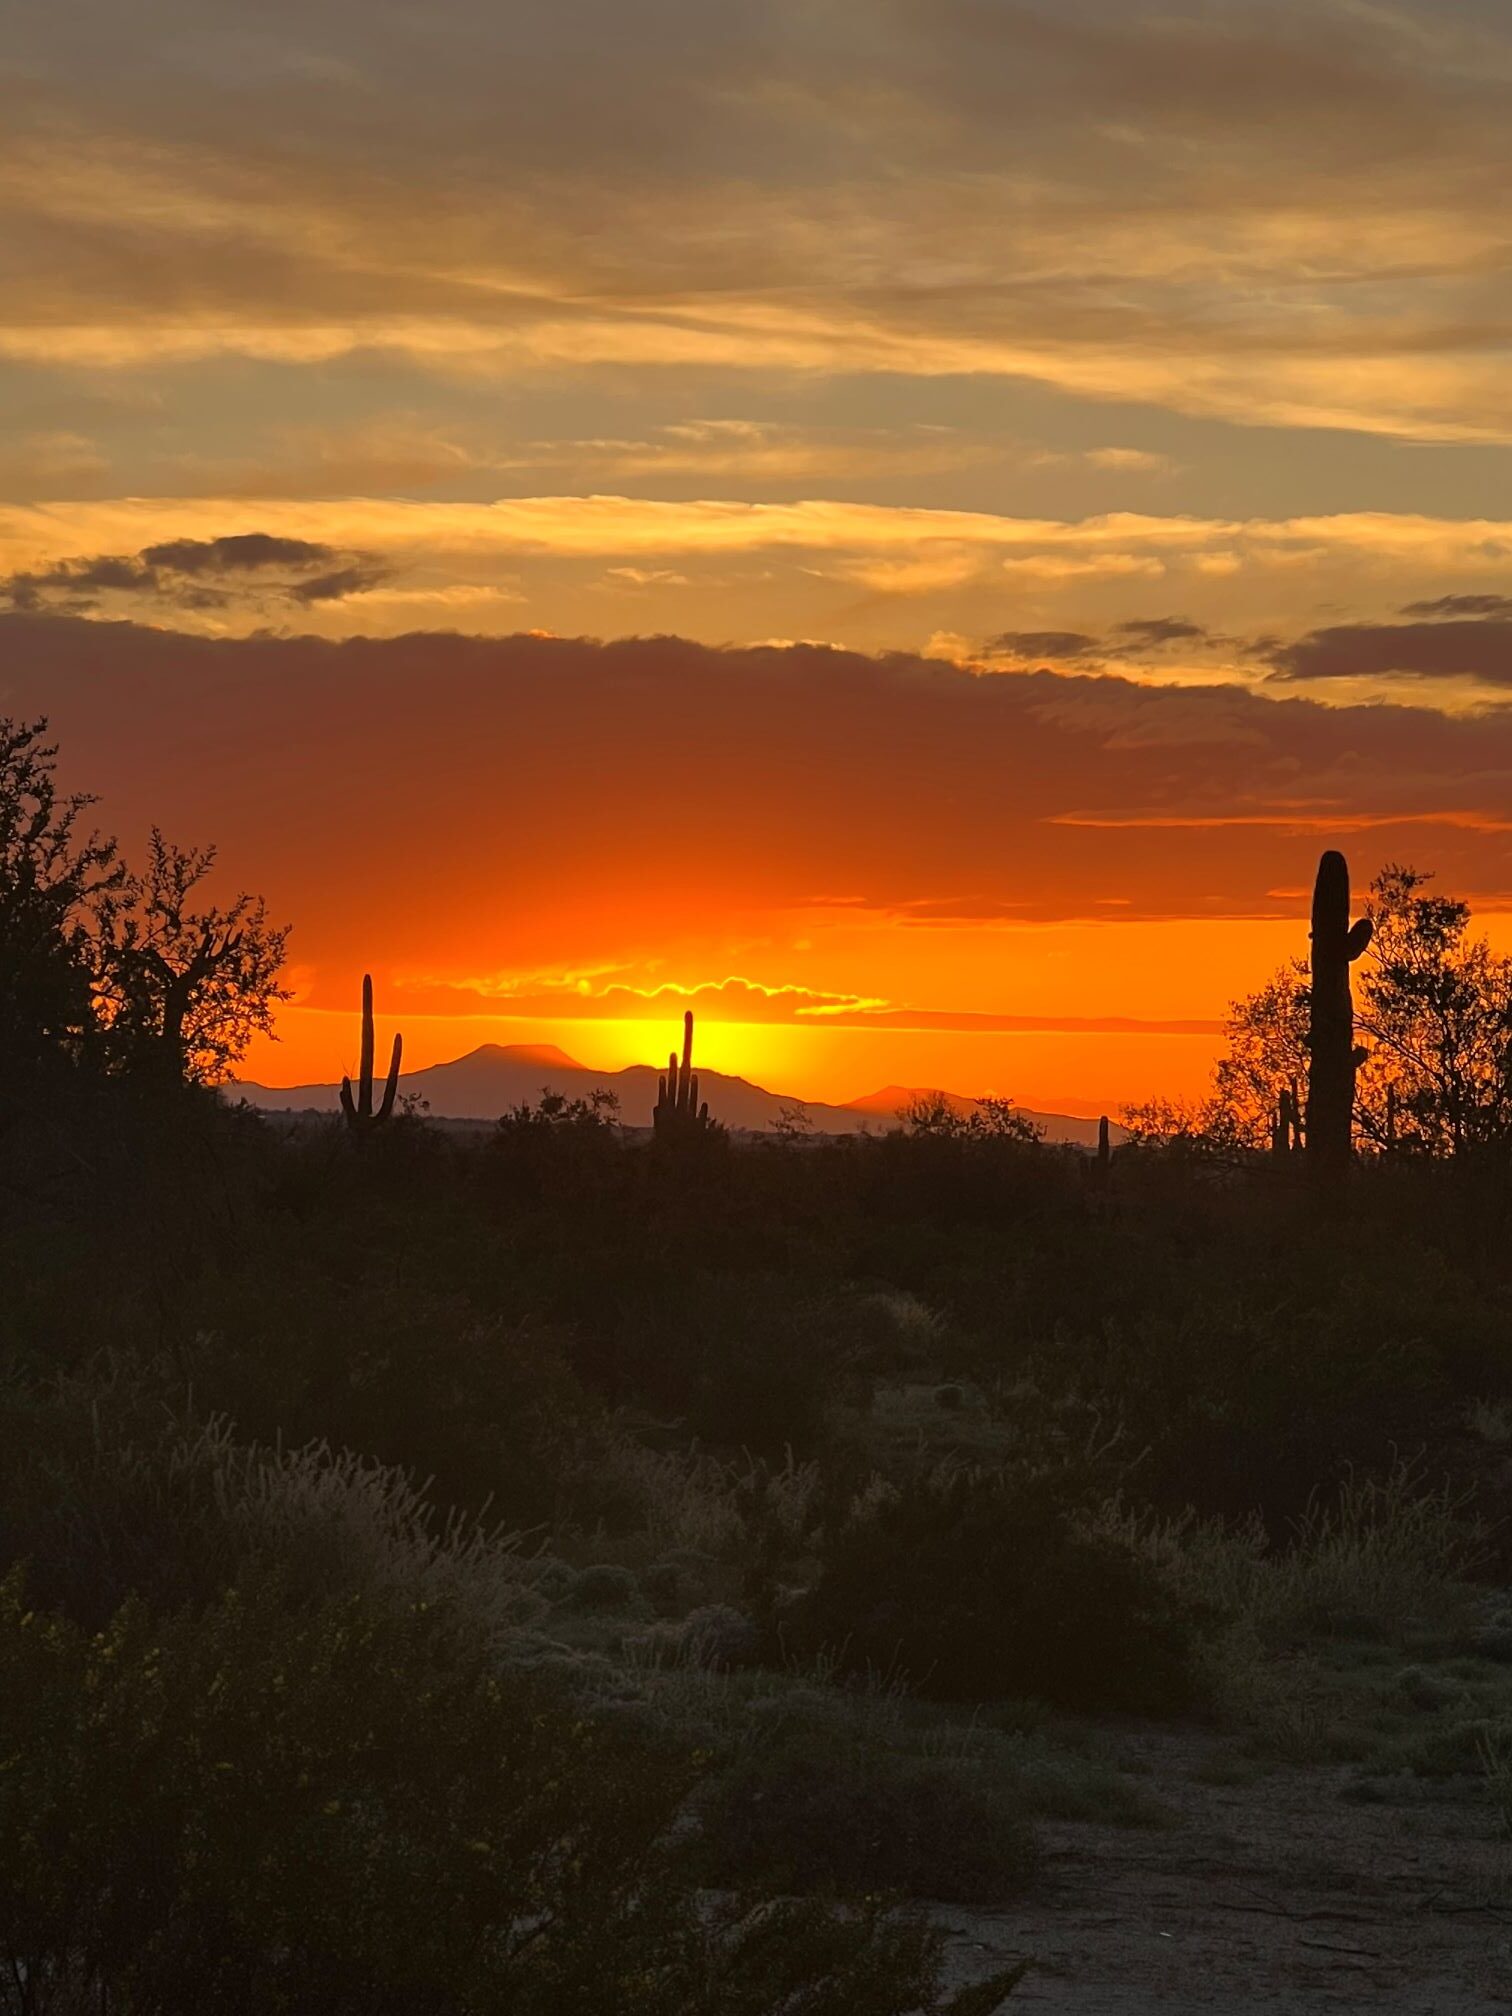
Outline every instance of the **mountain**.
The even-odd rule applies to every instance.
[[[513,1106],[537,1101],[544,1090],[580,1098],[599,1088],[618,1098],[620,1120],[630,1127],[649,1128],[657,1095],[658,1069],[637,1064],[614,1072],[583,1067],[555,1045],[486,1045],[452,1061],[401,1075],[400,1096],[420,1098],[435,1118],[491,1121]],[[847,1134],[866,1130],[885,1131],[919,1094],[919,1089],[893,1085],[842,1106],[798,1101],[735,1076],[702,1069],[699,1089],[713,1116],[736,1131],[771,1131],[785,1111],[802,1104],[815,1134]],[[264,1111],[337,1111],[340,1090],[334,1083],[271,1088],[251,1081],[233,1081],[226,1093]],[[1028,1113],[1051,1141],[1095,1146],[1097,1122],[1065,1115]],[[944,1095],[957,1111],[970,1111],[975,1102],[961,1095]]]

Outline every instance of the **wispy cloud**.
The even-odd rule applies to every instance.
[[[778,0],[757,14],[669,5],[625,37],[607,0],[515,12],[458,0],[443,35],[420,35],[413,15],[324,0],[263,20],[210,0],[154,64],[105,0],[31,12],[15,31],[1,195],[9,253],[0,356],[111,368],[239,355],[304,365],[387,352],[433,372],[512,377],[671,365],[725,372],[996,376],[1253,424],[1350,429],[1412,439],[1507,441],[1504,103],[1507,26],[1485,11],[1239,0],[1225,8],[1154,13],[1096,0],[983,8],[969,0],[844,0],[824,9]],[[1155,450],[1114,447],[1103,467],[1131,473]]]

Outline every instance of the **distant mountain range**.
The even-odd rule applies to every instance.
[[[484,1045],[455,1060],[401,1075],[400,1095],[420,1098],[435,1118],[493,1121],[511,1107],[536,1102],[545,1090],[579,1098],[598,1088],[614,1093],[619,1103],[619,1119],[629,1127],[650,1128],[659,1074],[653,1066],[633,1065],[616,1072],[585,1068],[554,1045]],[[769,1132],[785,1112],[801,1105],[815,1134],[850,1134],[865,1130],[884,1131],[923,1089],[892,1085],[843,1106],[798,1100],[714,1070],[701,1070],[700,1097],[707,1100],[712,1116],[734,1130]],[[315,1084],[280,1088],[233,1080],[226,1095],[267,1111],[336,1111],[339,1103],[339,1086]],[[1019,1109],[1043,1128],[1047,1141],[1091,1147],[1097,1142],[1096,1120]],[[969,1112],[977,1102],[962,1095],[936,1095],[945,1096],[958,1111]]]

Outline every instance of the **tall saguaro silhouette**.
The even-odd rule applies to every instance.
[[[681,1064],[675,1051],[669,1055],[668,1072],[658,1079],[659,1095],[652,1117],[656,1137],[668,1140],[691,1138],[710,1130],[711,1124],[707,1102],[700,1106],[698,1100],[698,1078],[692,1069],[694,1013],[690,1010],[685,1013]]]
[[[402,1052],[402,1035],[395,1033],[387,1078],[380,1106],[374,1112],[374,1060],[375,1046],[372,979],[370,975],[363,975],[361,1043],[358,1089],[354,1100],[351,1078],[343,1076],[340,1091],[341,1108],[349,1128],[359,1133],[390,1118],[396,1098]]]
[[[1309,1057],[1306,1143],[1310,1164],[1321,1176],[1336,1177],[1348,1168],[1351,1158],[1356,1071],[1365,1054],[1354,1043],[1354,1007],[1349,969],[1370,944],[1373,926],[1369,917],[1350,924],[1350,877],[1345,855],[1330,849],[1320,859],[1312,905]]]

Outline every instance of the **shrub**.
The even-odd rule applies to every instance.
[[[0,2009],[30,2016],[82,2007],[117,2013],[215,2008],[229,2016],[595,2016],[604,2009],[656,2016],[713,2008],[734,2016],[893,2016],[937,2006],[938,1938],[916,1923],[746,1898],[715,1914],[700,1901],[674,1823],[690,1783],[686,1768],[576,1714],[535,1680],[500,1674],[423,1612],[395,1618],[354,1600],[291,1611],[273,1583],[233,1590],[209,1610],[162,1619],[131,1603],[97,1637],[25,1606],[15,1577],[0,1592]]]
[[[995,1781],[975,1763],[905,1756],[838,1740],[835,1732],[792,1731],[779,1745],[745,1754],[713,1784],[700,1802],[704,1857],[710,1880],[718,1884],[757,1882],[800,1894],[823,1890],[856,1893],[893,1890],[944,1901],[997,1907],[1024,1887],[1035,1867],[1034,1839],[1010,1786]]]
[[[94,1377],[67,1378],[42,1396],[12,1391],[0,1398],[0,1430],[16,1454],[0,1481],[0,1570],[23,1560],[36,1598],[88,1625],[102,1625],[133,1593],[164,1609],[211,1600],[246,1567],[280,1572],[301,1601],[355,1593],[405,1608],[421,1602],[465,1617],[482,1641],[497,1641],[544,1606],[544,1565],[526,1558],[511,1535],[455,1513],[442,1516],[404,1472],[320,1443],[292,1450],[239,1442],[226,1422],[172,1413],[166,1387],[149,1372],[101,1368]]]
[[[727,1604],[711,1604],[698,1607],[685,1618],[678,1633],[678,1648],[681,1656],[698,1666],[717,1671],[726,1671],[753,1664],[761,1652],[761,1633],[756,1624],[742,1612]]]
[[[430,1266],[405,1273],[392,1263],[350,1281],[305,1244],[273,1251],[202,1290],[196,1306],[197,1333],[186,1363],[198,1404],[231,1417],[243,1432],[262,1441],[325,1442],[354,1449],[433,1481],[440,1502],[490,1509],[516,1526],[531,1527],[559,1513],[565,1484],[581,1473],[597,1427],[597,1409],[567,1366],[555,1338],[532,1324],[483,1320],[467,1297],[451,1289],[448,1256],[429,1255]]]
[[[802,1653],[833,1652],[844,1670],[902,1681],[919,1693],[942,1701],[979,1701],[1028,1695],[1068,1709],[1169,1710],[1189,1704],[1196,1691],[1197,1619],[1168,1592],[1155,1569],[1118,1539],[1080,1530],[1046,1487],[958,1473],[878,1497],[826,1549],[819,1581],[781,1620],[784,1642]]]
[[[1110,1501],[1098,1515],[1097,1530],[1138,1550],[1177,1594],[1248,1629],[1259,1644],[1277,1648],[1316,1631],[1395,1640],[1427,1623],[1463,1622],[1469,1595],[1468,1578],[1483,1561],[1489,1534],[1471,1512],[1468,1493],[1430,1484],[1415,1465],[1400,1458],[1378,1476],[1348,1474],[1334,1493],[1316,1493],[1282,1540],[1272,1542],[1258,1516],[1230,1523],[1189,1513],[1168,1520]]]
[[[647,1606],[634,1571],[621,1565],[604,1563],[587,1566],[575,1576],[564,1598],[567,1607],[591,1613],[626,1613],[639,1616],[644,1614]]]

